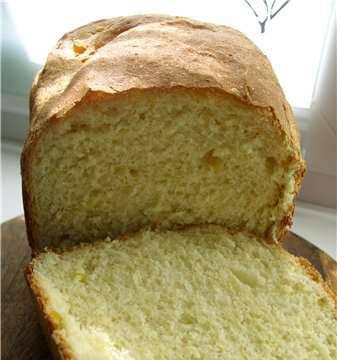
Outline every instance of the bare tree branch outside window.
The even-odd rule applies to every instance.
[[[253,3],[260,0],[251,1],[245,0],[244,0],[245,2],[249,7],[250,8],[257,19],[260,26],[261,33],[264,33],[266,29],[266,24],[276,16],[290,1],[290,0],[283,1],[283,3],[277,7],[276,3],[281,2],[276,0],[270,1],[266,0],[262,0],[264,5],[265,10],[264,14],[259,14],[252,4]]]

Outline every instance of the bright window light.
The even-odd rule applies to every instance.
[[[312,95],[320,60],[328,22],[334,6],[334,0],[287,0],[222,0],[193,1],[166,0],[82,1],[28,1],[12,0],[7,3],[20,38],[31,61],[43,65],[47,54],[61,36],[66,32],[93,20],[118,16],[149,13],[166,14],[186,16],[205,21],[228,25],[239,29],[251,38],[263,51],[270,59],[288,99],[294,107],[309,108],[311,103]],[[266,17],[267,10],[266,3],[269,9],[269,17],[265,25],[265,32],[261,34],[261,27],[258,21],[263,22]]]

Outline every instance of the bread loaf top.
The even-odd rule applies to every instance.
[[[61,119],[71,110],[89,101],[97,102],[103,97],[116,95],[138,89],[153,89],[162,90],[178,87],[188,88],[196,90],[211,89],[226,96],[235,98],[241,102],[267,114],[269,119],[280,129],[289,140],[300,158],[298,135],[292,112],[269,62],[265,55],[242,33],[226,26],[219,26],[195,21],[187,18],[151,15],[141,16],[121,17],[93,22],[64,35],[49,55],[45,66],[35,79],[31,94],[31,130],[27,142],[27,146],[51,120]]]

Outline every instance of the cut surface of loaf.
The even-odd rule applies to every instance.
[[[23,190],[28,236],[34,250],[40,250],[47,246],[58,246],[69,241],[80,242],[136,230],[144,226],[171,228],[193,224],[213,223],[252,232],[272,242],[281,239],[291,223],[294,199],[304,170],[293,115],[268,60],[243,34],[230,28],[197,22],[186,18],[158,16],[137,16],[98,21],[66,34],[49,56],[46,64],[34,83],[31,99],[31,126],[22,157]]]
[[[27,272],[27,277],[58,352],[61,359],[129,359],[139,360],[144,359],[185,359],[280,360],[331,360],[337,357],[336,326],[336,311],[334,298],[314,271],[301,265],[299,261],[276,245],[267,245],[250,236],[239,234],[232,235],[219,226],[207,226],[199,228],[194,227],[183,230],[162,232],[144,231],[113,241],[103,241],[78,247],[63,253],[45,252],[35,258]]]

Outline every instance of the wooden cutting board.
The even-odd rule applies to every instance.
[[[38,323],[36,311],[33,305],[23,274],[23,269],[30,260],[30,250],[26,238],[25,225],[23,217],[18,217],[3,224],[1,231],[2,235],[1,242],[1,281],[1,307],[2,317],[1,330],[2,352],[1,360],[51,360],[51,356],[49,352]],[[331,258],[323,252],[302,238],[290,232],[288,236],[284,242],[284,246],[290,253],[307,258],[316,268],[321,274],[325,280],[329,281],[334,290],[337,291],[337,263]]]

